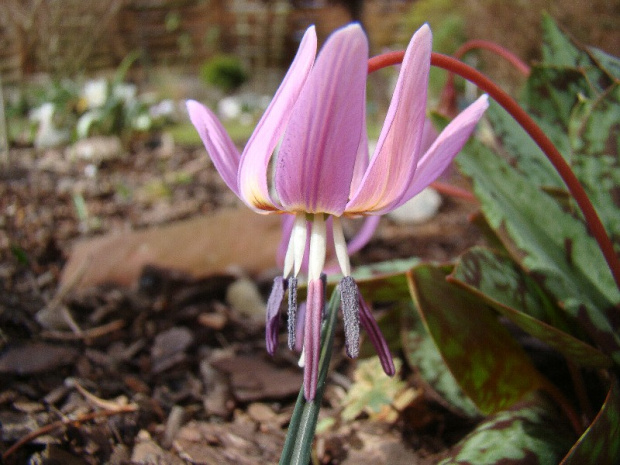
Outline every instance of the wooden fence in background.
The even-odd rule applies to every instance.
[[[218,52],[235,53],[243,59],[253,72],[265,68],[284,68],[295,53],[300,34],[309,24],[316,23],[319,37],[324,38],[331,30],[351,20],[345,8],[325,1],[300,2],[310,6],[293,8],[289,0],[111,0],[96,2],[80,0],[2,0],[0,7],[0,75],[4,83],[16,83],[35,73],[48,73],[57,77],[116,68],[129,53],[139,52],[141,66],[181,66],[193,72],[209,57]],[[393,39],[398,19],[413,0],[370,0],[365,2],[365,11],[373,18],[371,32],[377,36],[378,45]]]

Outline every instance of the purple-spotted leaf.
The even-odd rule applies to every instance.
[[[620,463],[620,390],[617,379],[613,379],[610,389],[599,413],[587,430],[576,443],[561,463],[561,465],[580,465],[585,464],[612,465]]]
[[[584,367],[609,367],[613,363],[608,356],[570,333],[570,328],[574,328],[573,322],[568,320],[565,314],[561,313],[532,278],[526,274],[508,257],[484,248],[476,247],[469,250],[461,256],[448,280],[471,292],[490,305],[523,330],[539,339],[561,353],[571,362]]]
[[[593,341],[616,362],[620,364],[620,337],[613,322],[620,303],[620,292],[617,287],[594,238],[589,235],[583,223],[564,210],[555,200],[530,182],[507,163],[481,144],[473,142],[466,156],[458,158],[464,173],[473,179],[474,190],[486,219],[510,253],[523,269],[536,279],[542,287],[557,299],[558,304],[572,317],[578,320]]]
[[[518,264],[546,290],[571,317],[578,320],[593,342],[620,365],[620,335],[617,316],[620,305],[620,292],[596,243],[562,180],[542,152],[514,119],[495,105],[487,113],[500,147],[498,156],[479,144],[471,144],[469,153],[457,159],[465,173],[472,178],[475,191],[486,219]],[[542,24],[544,40],[542,49],[543,61],[533,67],[523,92],[523,105],[562,154],[587,193],[617,250],[620,245],[620,219],[617,194],[620,187],[620,145],[618,119],[620,108],[620,60],[602,52],[576,43],[560,30],[550,17],[545,16]]]
[[[440,402],[447,408],[458,415],[466,417],[480,417],[480,413],[469,397],[465,394],[446,365],[430,335],[425,329],[420,319],[410,304],[407,308],[403,308],[403,314],[401,320],[402,346],[407,361],[412,368],[418,372],[423,380],[429,385],[429,389],[435,392]]]
[[[461,387],[483,413],[491,414],[510,407],[528,394],[546,385],[546,380],[535,368],[524,351],[505,328],[499,323],[496,313],[476,297],[457,286],[446,281],[446,276],[452,270],[424,264],[414,268],[407,275],[412,295],[426,327],[448,367]]]
[[[396,260],[384,262],[357,268],[354,272],[353,275],[361,292],[368,301],[383,301],[410,300],[405,273],[421,261],[415,257],[410,259]]]
[[[421,261],[417,258],[393,260],[358,267],[354,270],[352,275],[356,282],[360,291],[368,302],[379,301],[410,301],[410,295],[405,274],[409,270]],[[342,275],[332,275],[328,277],[327,292],[331,292],[335,286],[342,280]],[[305,286],[301,286],[298,290],[300,298],[305,297]]]
[[[539,394],[533,393],[519,403],[486,419],[472,432],[457,444],[450,457],[441,462],[441,465],[488,465],[494,464],[515,465],[537,464],[542,465],[556,465],[570,447],[574,437],[566,421],[551,402]],[[587,461],[577,463],[601,463]]]

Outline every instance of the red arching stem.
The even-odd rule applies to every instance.
[[[505,48],[493,42],[482,40],[472,40],[465,43],[454,52],[453,57],[459,59],[468,52],[475,49],[482,49],[490,51],[502,57],[512,64],[519,72],[526,76],[530,75],[530,67],[517,56]]]
[[[475,69],[454,58],[436,53],[432,53],[431,64],[456,74],[472,82],[498,102],[523,128],[543,151],[565,183],[584,216],[587,226],[597,242],[611,271],[617,286],[620,287],[620,262],[614,251],[613,245],[595,209],[577,178],[560,153],[546,135],[529,115],[521,108],[517,102],[492,81]],[[387,53],[370,59],[368,68],[371,72],[390,65],[401,63],[404,51]]]
[[[431,183],[431,187],[435,189],[438,192],[452,197],[459,198],[472,203],[478,203],[477,199],[470,191],[445,183],[438,181],[434,181],[436,182]]]
[[[482,49],[490,51],[504,58],[520,72],[525,76],[529,76],[530,72],[530,67],[517,56],[505,48],[493,42],[482,40],[472,40],[463,44],[454,52],[453,57],[460,60],[467,52],[476,49]],[[456,95],[454,83],[454,73],[449,72],[440,100],[439,110],[449,116],[455,116],[458,112],[456,102]]]

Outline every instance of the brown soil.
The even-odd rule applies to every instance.
[[[237,203],[200,149],[176,148],[168,152],[148,140],[134,147],[128,156],[101,162],[94,177],[87,176],[88,162],[67,160],[61,150],[36,154],[28,148],[10,152],[11,165],[0,170],[0,450],[5,463],[123,464],[128,463],[276,463],[301,380],[295,356],[283,347],[273,359],[265,355],[262,319],[247,318],[225,302],[231,277],[196,279],[160,269],[146,269],[136,289],[108,286],[58,294],[59,275],[75,239],[131,228],[142,228],[209,213]],[[415,463],[431,463],[452,441],[460,422],[431,399],[416,403],[392,427],[360,418],[318,436],[317,459],[322,464],[353,463]],[[424,225],[402,226],[385,219],[374,238],[353,260],[357,264],[416,256],[429,260],[446,261],[480,240],[479,232],[467,220],[476,207],[461,200],[446,199],[438,215]],[[324,401],[326,411],[337,412],[342,389],[350,383],[352,365],[337,347],[333,373]],[[36,316],[45,308],[53,308],[75,327],[64,330],[41,324]],[[264,296],[270,288],[268,279],[257,275],[252,279]],[[413,384],[410,367],[402,376]]]

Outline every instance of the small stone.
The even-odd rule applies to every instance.
[[[97,136],[79,140],[68,149],[68,159],[74,159],[85,160],[97,165],[103,162],[121,158],[123,154],[123,150],[122,143],[119,137],[115,136]]]
[[[422,223],[428,220],[437,214],[442,202],[441,195],[431,188],[426,188],[407,202],[388,214],[391,219],[397,222],[406,224],[411,223]]]
[[[0,373],[12,373],[20,375],[28,375],[50,371],[60,367],[72,364],[78,355],[77,349],[68,347],[57,346],[38,342],[12,348],[4,352],[0,357]]]
[[[172,408],[167,419],[162,444],[164,447],[168,448],[172,446],[172,443],[175,437],[182,425],[184,420],[185,412],[183,408],[175,404]]]
[[[201,313],[197,319],[199,324],[206,327],[213,329],[217,331],[222,330],[228,322],[227,316],[221,313]]]
[[[249,405],[247,412],[250,417],[255,421],[259,423],[267,423],[275,421],[277,416],[271,408],[267,404],[257,402]]]
[[[251,318],[263,320],[265,313],[265,304],[256,284],[252,280],[245,278],[240,278],[228,287],[226,296],[226,300],[229,305],[236,309],[244,315]]]

